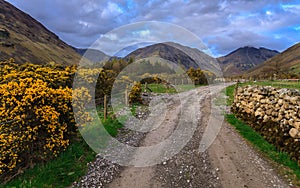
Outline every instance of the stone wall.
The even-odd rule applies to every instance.
[[[290,89],[277,89],[270,86],[248,86],[244,87],[239,87],[236,91],[234,101],[231,107],[232,112],[240,119],[244,120],[248,124],[256,131],[260,133],[267,141],[273,144],[281,151],[287,152],[293,159],[298,161],[298,165],[300,166],[300,93],[298,90]]]

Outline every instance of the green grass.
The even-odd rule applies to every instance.
[[[296,82],[282,81],[261,81],[257,82],[247,82],[238,84],[241,86],[250,85],[270,86],[277,88],[283,88],[296,89],[300,90],[300,82]]]
[[[279,152],[276,148],[276,147],[266,141],[260,134],[256,132],[249,126],[240,120],[236,118],[233,114],[228,114],[227,113],[226,118],[229,123],[234,126],[236,130],[256,148],[260,151],[266,156],[274,161],[287,167],[291,169],[292,171],[296,176],[294,183],[295,184],[299,186],[300,186],[300,168],[295,161],[291,160],[288,154],[283,152]],[[285,175],[289,172],[284,172]]]
[[[3,184],[1,187],[11,187],[22,188],[37,187],[35,188],[44,187],[50,187],[48,188],[57,187],[64,187],[69,186],[75,181],[79,178],[84,175],[87,169],[87,163],[94,160],[96,153],[93,152],[85,142],[83,139],[79,139],[69,146],[67,150],[61,153],[57,158],[50,161],[44,164],[37,164],[34,168],[26,170],[24,174],[21,175],[14,179],[4,186]]]
[[[141,105],[139,104],[133,104],[131,107],[131,113],[134,117],[137,113],[136,111],[138,107],[139,106]]]
[[[108,117],[106,121],[103,122],[104,127],[109,134],[113,137],[117,136],[118,132],[118,129],[122,128],[123,126],[117,119],[113,119],[110,117]]]
[[[4,187],[29,188],[34,187],[38,188],[43,187],[54,188],[65,187],[70,186],[73,182],[78,180],[81,176],[85,175],[87,168],[87,163],[92,161],[95,159],[96,153],[91,149],[80,135],[78,135],[78,138],[74,140],[70,146],[56,158],[44,164],[37,164],[34,168],[25,170],[25,173],[12,180],[5,185],[0,185],[0,187]],[[105,129],[111,136],[115,137],[118,133],[118,129],[122,127],[122,124],[119,123],[117,119],[115,119],[108,117],[106,121],[102,121],[103,125]],[[99,136],[106,134],[104,133],[95,133],[96,138],[100,140]],[[102,118],[103,117],[102,113],[99,113],[99,117]],[[93,129],[92,125],[90,129]]]
[[[204,84],[199,85],[185,84],[183,85],[177,85],[178,91],[178,92],[182,92],[186,91],[199,87],[204,86],[208,86]]]
[[[122,128],[123,126],[118,120],[118,119],[110,117],[112,116],[110,115],[108,115],[106,120],[104,122],[104,117],[103,112],[99,111],[100,110],[102,109],[98,109],[98,114],[99,118],[100,118],[105,129],[112,137],[115,137],[117,135],[118,131],[118,129]],[[108,114],[111,114],[112,113],[112,109],[108,109]]]
[[[226,103],[229,107],[233,102],[234,98],[234,93],[236,86],[237,85],[230,85],[232,86],[227,86],[229,87],[225,88],[225,93],[228,98],[227,99]]]
[[[162,84],[148,84],[148,88],[152,90],[152,92],[157,93],[177,93],[175,89],[176,88],[170,87],[169,88]]]
[[[288,154],[283,152],[279,152],[274,145],[267,142],[260,134],[256,132],[249,126],[245,123],[238,119],[232,114],[227,114],[226,119],[241,135],[243,137],[247,140],[264,155],[273,161],[281,165],[286,166],[280,170],[281,175],[286,175],[293,180],[294,185],[300,186],[300,168],[295,161],[291,160]],[[228,96],[227,101],[227,105],[232,105],[234,97],[234,92],[236,85],[231,85],[226,88],[226,95]],[[254,84],[261,85],[270,85],[270,82],[257,82]],[[249,85],[249,83],[243,83],[239,86]],[[295,86],[294,84],[290,84],[290,88],[294,88]],[[282,82],[276,86],[278,87],[282,86]]]
[[[180,85],[176,85],[176,88],[172,87],[167,88],[166,85],[162,84],[148,84],[148,88],[149,88],[153,91],[151,92],[158,93],[172,93],[170,94],[177,93],[187,91],[192,89],[196,87],[202,86],[204,85],[196,85],[196,86],[192,84],[186,84]],[[143,92],[144,90],[144,84],[143,86]]]

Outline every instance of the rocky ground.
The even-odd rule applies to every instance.
[[[118,164],[112,163],[111,161],[107,160],[100,155],[97,155],[95,161],[88,164],[88,169],[87,174],[78,181],[73,183],[73,187],[84,187],[88,188],[95,187],[104,187],[108,184],[113,181],[113,179],[117,177],[124,168]],[[142,133],[123,128],[118,135],[117,138],[121,142],[129,144],[133,146],[138,146],[143,139],[146,133]]]

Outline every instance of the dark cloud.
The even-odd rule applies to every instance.
[[[295,30],[300,27],[300,1],[276,0],[205,0],[201,1],[197,0],[169,0],[165,1],[157,0],[113,0],[109,1],[97,0],[72,0],[68,1],[54,0],[32,0],[28,1],[20,0],[7,0],[31,15],[45,25],[62,39],[73,46],[80,47],[87,47],[90,45],[102,35],[114,29],[123,25],[140,21],[163,21],[179,25],[186,28],[194,33],[205,42],[215,55],[225,54],[237,48],[245,45],[262,46],[278,50],[282,50],[296,43],[300,37],[299,30]]]

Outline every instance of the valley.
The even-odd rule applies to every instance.
[[[60,1],[25,1],[0,0],[0,187],[102,187],[107,188],[170,187],[238,187],[300,187],[300,44],[297,38],[299,29],[298,18],[299,6],[285,3],[266,5],[264,1],[220,1],[216,3],[189,1],[144,2],[130,1],[71,1],[67,3]]]

